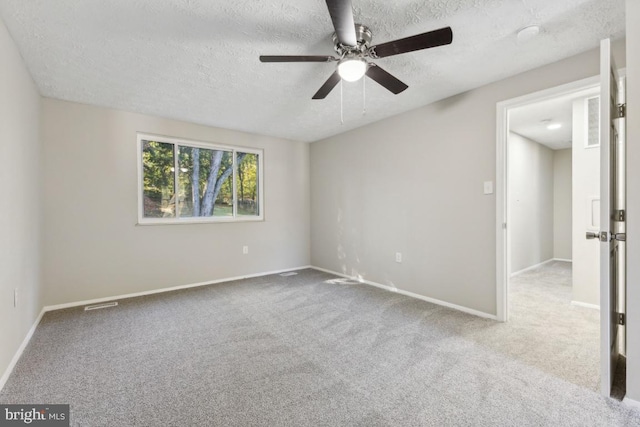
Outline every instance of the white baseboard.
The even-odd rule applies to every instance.
[[[0,379],[0,391],[3,389],[6,383],[14,368],[31,339],[46,310],[43,308],[34,322],[14,356]]]
[[[497,316],[491,314],[454,304],[417,294],[411,292],[363,279],[363,278],[351,276],[315,266],[311,266],[313,269],[357,281],[361,283],[377,287],[388,291],[397,293],[449,308],[459,311],[474,315],[479,317],[497,320]]]
[[[595,304],[586,303],[578,301],[571,301],[571,305],[587,308],[591,309],[600,310],[600,306]]]
[[[628,397],[624,397],[622,401],[624,403],[631,407],[638,409],[640,409],[640,402],[629,398]]]
[[[46,312],[104,302],[161,293],[209,285],[219,283],[263,276],[311,268],[311,265],[260,273],[220,279],[204,282],[183,285],[121,295],[73,302],[43,307],[38,317],[27,334],[13,358],[0,379],[0,391],[2,390],[12,372],[34,333],[43,316]]]
[[[232,277],[176,286],[120,295],[73,302],[43,307],[45,311],[50,311],[81,306],[105,302],[110,301],[137,297],[186,289],[210,285],[219,283],[258,277],[286,272],[312,268],[309,264],[308,266],[303,266],[279,270],[240,276]]]
[[[564,262],[572,263],[572,259],[555,258],[553,258],[553,261],[557,261]]]
[[[514,277],[525,272],[542,266],[551,262],[555,261],[554,257],[547,260],[542,262],[525,268],[513,273],[511,273],[510,277]]]

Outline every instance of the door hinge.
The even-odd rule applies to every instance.
[[[625,118],[626,116],[626,104],[618,104],[616,110],[616,119],[619,118]]]
[[[615,210],[613,214],[613,220],[619,222],[624,222],[626,217],[626,215],[625,210]]]
[[[507,229],[507,223],[506,222],[502,224],[502,228],[504,229]]]
[[[615,240],[619,241],[626,242],[626,233],[612,233],[611,236],[611,240]]]
[[[623,313],[617,313],[617,319],[618,325],[625,325],[625,314]]]

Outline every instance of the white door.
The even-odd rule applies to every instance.
[[[585,232],[591,232],[599,236],[600,226],[600,90],[599,86],[587,95],[578,97],[573,100],[572,147],[572,296],[572,303],[592,307],[599,307],[600,301],[600,248],[596,241],[585,239]]]
[[[621,138],[623,122],[619,107],[619,80],[616,67],[612,57],[610,39],[601,41],[601,134],[600,157],[601,161],[600,176],[601,217],[600,236],[600,273],[601,341],[601,391],[603,395],[610,396],[620,348],[619,316],[624,310],[624,302],[619,299],[624,293],[624,254],[623,249],[625,237],[624,230],[624,175],[619,174],[620,169],[624,170],[624,158],[620,147],[624,145]]]

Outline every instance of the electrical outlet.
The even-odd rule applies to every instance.
[[[242,251],[243,254],[246,255],[249,253],[249,249],[248,246],[243,246]]]
[[[395,255],[395,261],[398,263],[402,263],[402,254],[399,252],[398,251]]]
[[[16,308],[18,304],[18,288],[15,288],[14,291],[14,308]]]

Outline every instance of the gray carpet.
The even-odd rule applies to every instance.
[[[47,313],[0,396],[0,402],[70,403],[74,426],[379,426],[640,426],[640,414],[560,375],[542,363],[539,357],[527,357],[518,321],[500,324],[309,269],[291,277],[270,276],[121,301],[117,308],[85,312],[80,308]],[[529,344],[529,351],[536,351],[536,342]]]
[[[600,318],[598,310],[571,305],[572,295],[572,278],[571,263],[554,261],[511,278],[509,291],[510,313],[509,323],[493,331],[485,338],[491,340],[495,345],[495,349],[506,342],[510,344],[502,351],[511,357],[549,373],[554,376],[595,391],[600,389],[600,349],[599,345],[600,327]]]

